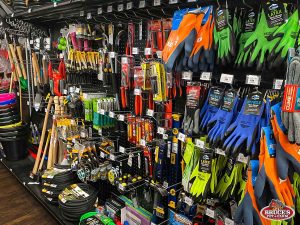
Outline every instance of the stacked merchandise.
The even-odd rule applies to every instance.
[[[28,126],[21,121],[17,104],[16,95],[13,93],[6,93],[8,94],[2,93],[4,94],[0,94],[0,139],[3,149],[5,157],[9,160],[19,160],[25,158],[27,155],[27,151],[26,149],[28,142],[29,131]]]
[[[70,167],[66,166],[55,166],[53,169],[44,171],[41,177],[42,177],[41,183],[42,185],[42,194],[45,198],[46,200],[52,204],[58,204],[58,196],[60,193],[65,187],[74,183],[76,183],[77,179],[76,175],[75,174],[71,169]]]

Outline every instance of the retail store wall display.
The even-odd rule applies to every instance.
[[[37,6],[30,1],[24,5],[13,2],[14,13],[1,20],[0,37],[0,144],[1,162],[7,165],[25,166],[26,178],[19,176],[14,167],[9,169],[26,185],[35,185],[40,192],[36,196],[62,224],[106,224],[110,225],[163,224],[179,225],[184,224],[198,224],[291,225],[300,223],[300,147],[300,106],[299,1],[213,1],[178,1],[174,0],[118,1],[63,1],[39,2]]]

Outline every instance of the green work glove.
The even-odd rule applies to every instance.
[[[246,67],[247,60],[249,56],[249,55],[253,49],[254,48],[249,47],[246,52],[244,49],[246,41],[250,38],[253,33],[255,29],[257,15],[255,11],[251,10],[250,10],[246,12],[245,16],[245,20],[243,26],[243,30],[240,35],[238,41],[238,53],[235,62],[235,66],[239,68],[242,67]]]
[[[211,149],[201,149],[200,152],[199,162],[193,171],[191,178],[192,185],[190,191],[191,194],[197,198],[199,197],[204,198],[205,198],[207,194],[210,189],[210,185],[212,174],[212,166],[215,166],[215,163],[213,159],[213,153]]]
[[[200,151],[199,148],[195,148],[195,146],[193,142],[192,141],[188,141],[184,152],[183,159],[186,165],[182,175],[182,183],[184,190],[188,192],[189,190],[189,183],[190,177],[199,160],[200,155]]]
[[[219,64],[226,65],[230,63],[231,63],[232,59],[235,55],[235,37],[233,29],[229,22],[229,13],[227,9],[217,9],[215,18],[214,37],[215,49],[217,49],[217,59]]]
[[[268,58],[268,60],[271,64],[270,68],[277,67],[278,67],[284,62],[285,62],[288,52],[289,48],[294,48],[296,44],[296,39],[298,35],[299,31],[298,14],[298,9],[296,9],[294,13],[290,16],[287,22],[288,23],[283,24],[267,39],[272,40],[279,38],[282,38],[271,52]]]
[[[295,172],[293,176],[294,183],[293,184],[293,188],[295,192],[295,196],[296,200],[295,209],[299,214],[300,212],[300,175]]]
[[[274,32],[275,32],[278,27],[278,26],[269,27],[264,9],[262,9],[259,20],[256,26],[255,30],[246,42],[244,48],[245,52],[252,48],[251,54],[249,55],[248,66],[251,67],[256,63],[257,67],[255,68],[259,71],[261,71],[263,67],[266,57],[274,48],[278,43],[280,40],[280,38],[275,38],[269,41],[268,40],[269,36]]]
[[[223,176],[217,186],[216,192],[219,196],[221,198],[224,200],[227,200],[229,196],[233,194],[237,186],[238,180],[241,175],[241,170],[242,172],[243,167],[242,163],[235,163],[235,160],[231,158],[229,158],[227,162],[226,170]]]

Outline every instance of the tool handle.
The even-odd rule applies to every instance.
[[[27,79],[27,76],[24,64],[24,60],[23,59],[21,46],[17,46],[16,49],[17,49],[17,53],[19,58],[20,63],[23,77],[25,78],[23,79]]]
[[[48,132],[48,134],[47,138],[46,143],[42,157],[41,162],[40,162],[38,170],[40,171],[42,169],[46,153],[48,149],[49,144],[51,135],[51,128]]]
[[[43,58],[42,63],[43,68],[43,72],[44,84],[48,84],[49,82],[48,70],[47,65],[46,59]]]
[[[51,107],[51,106],[53,102],[53,97],[51,96],[48,103],[47,108],[47,109],[44,121],[43,126],[41,137],[38,150],[36,159],[32,173],[34,175],[36,175],[40,160],[41,153],[45,137],[45,136],[49,114]]]
[[[38,60],[35,52],[32,52],[32,60],[34,68],[35,72],[36,70],[36,75],[38,79],[39,84],[43,83],[41,82],[41,78],[40,71]]]
[[[9,44],[10,52],[11,50],[12,58],[13,58],[15,67],[20,78],[22,75],[22,73],[17,59],[13,44]]]

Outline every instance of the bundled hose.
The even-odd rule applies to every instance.
[[[77,179],[76,174],[72,171],[71,170],[69,166],[65,167],[59,166],[60,167],[56,166],[54,168],[49,170],[45,170],[42,176],[42,194],[44,197],[49,203],[57,205],[58,203],[58,196],[63,189],[68,186],[74,183],[76,183]]]
[[[94,187],[88,184],[82,183],[78,183],[80,184],[73,184],[64,189],[59,195],[59,199],[58,201],[61,214],[64,219],[70,221],[74,222],[78,222],[81,216],[82,215],[86,213],[86,212],[93,211],[95,202],[97,198],[98,192]]]

